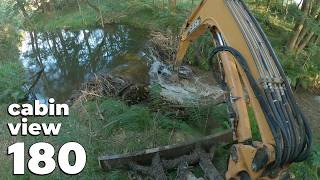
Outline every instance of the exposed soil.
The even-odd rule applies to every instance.
[[[301,92],[301,91],[295,93],[297,101],[300,107],[309,121],[312,132],[313,130],[314,143],[320,143],[320,131],[319,133],[320,127],[320,96],[309,94],[311,93]]]

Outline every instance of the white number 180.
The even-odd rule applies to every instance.
[[[30,159],[28,162],[28,169],[33,173],[39,175],[46,175],[52,173],[56,167],[56,163],[53,157],[55,153],[54,147],[50,144],[41,142],[32,145],[29,150]],[[86,153],[83,147],[79,144],[75,142],[70,142],[63,145],[60,149],[58,153],[58,164],[61,170],[66,174],[73,175],[77,174],[81,172],[85,166],[86,162]],[[24,166],[25,156],[24,147],[24,143],[16,143],[8,147],[8,155],[13,154],[13,175],[23,175],[25,170]],[[70,166],[69,160],[69,156],[70,152],[74,152],[75,156],[75,164]]]

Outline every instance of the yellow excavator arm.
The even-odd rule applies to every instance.
[[[226,84],[227,100],[231,103],[230,121],[233,132],[234,144],[231,149],[226,179],[276,179],[280,177],[282,171],[287,168],[290,163],[304,160],[308,155],[310,151],[311,141],[311,133],[308,125],[293,96],[292,91],[277,57],[264,33],[256,19],[252,15],[244,3],[240,0],[203,0],[183,26],[179,47],[176,59],[176,65],[180,65],[190,44],[207,31],[211,32],[213,41],[216,45],[213,49],[212,54],[209,59],[210,62],[214,56],[218,55],[219,62],[222,67],[224,75],[224,80]],[[261,140],[253,140],[251,129],[252,125],[248,115],[250,110],[254,111],[255,120],[260,132]]]

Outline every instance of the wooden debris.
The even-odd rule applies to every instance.
[[[149,176],[153,179],[166,180],[167,178],[165,174],[166,171],[172,169],[177,169],[177,179],[186,179],[190,173],[188,170],[188,165],[195,165],[199,164],[204,172],[206,178],[210,180],[213,179],[223,179],[222,177],[212,163],[213,153],[210,153],[213,146],[220,144],[224,144],[228,143],[232,141],[232,134],[230,130],[229,130],[197,140],[181,144],[171,145],[150,149],[145,150],[140,152],[120,155],[116,155],[106,156],[99,158],[99,162],[102,169],[108,171],[114,168],[120,168],[129,169],[142,174]]]
[[[211,180],[223,180],[222,176],[220,174],[216,168],[214,166],[211,160],[213,160],[212,159],[211,155],[207,153],[201,148],[197,148],[197,152],[200,159],[199,163],[201,167],[205,174],[206,179]]]
[[[189,171],[188,170],[188,164],[186,160],[184,160],[180,161],[180,162],[177,169],[177,175],[176,179],[179,180],[186,180],[188,176]]]
[[[96,75],[90,80],[83,84],[79,93],[75,93],[75,95],[69,101],[74,102],[93,99],[97,97],[107,96],[108,97],[119,97],[123,100],[130,104],[135,104],[144,100],[148,98],[149,89],[147,84],[136,84],[124,78],[117,76],[113,76],[109,74],[103,75]]]

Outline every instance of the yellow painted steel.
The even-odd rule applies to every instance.
[[[235,135],[234,140],[239,144],[235,145],[237,151],[238,161],[229,160],[228,170],[226,174],[226,179],[238,179],[240,171],[246,171],[252,179],[261,179],[263,169],[257,172],[252,171],[252,162],[257,149],[263,147],[267,147],[268,151],[269,159],[268,163],[272,163],[275,159],[274,154],[274,145],[275,143],[266,119],[258,101],[255,96],[243,69],[241,67],[231,54],[227,52],[221,52],[219,55],[223,68],[225,76],[225,80],[232,96],[238,98],[232,103],[233,108],[237,115],[236,120]],[[191,43],[208,30],[213,34],[220,33],[227,45],[237,49],[246,59],[250,70],[257,81],[259,80],[259,73],[254,61],[254,57],[251,53],[249,48],[238,24],[226,4],[224,0],[203,0],[184,24],[176,59],[176,65],[179,66],[185,55],[188,48]],[[248,107],[252,108],[254,112],[261,136],[262,142],[256,142],[257,146],[245,145],[244,142],[252,139],[250,122],[248,114]],[[249,100],[245,100],[245,92],[248,94]],[[267,177],[263,177],[264,179],[268,179]]]

